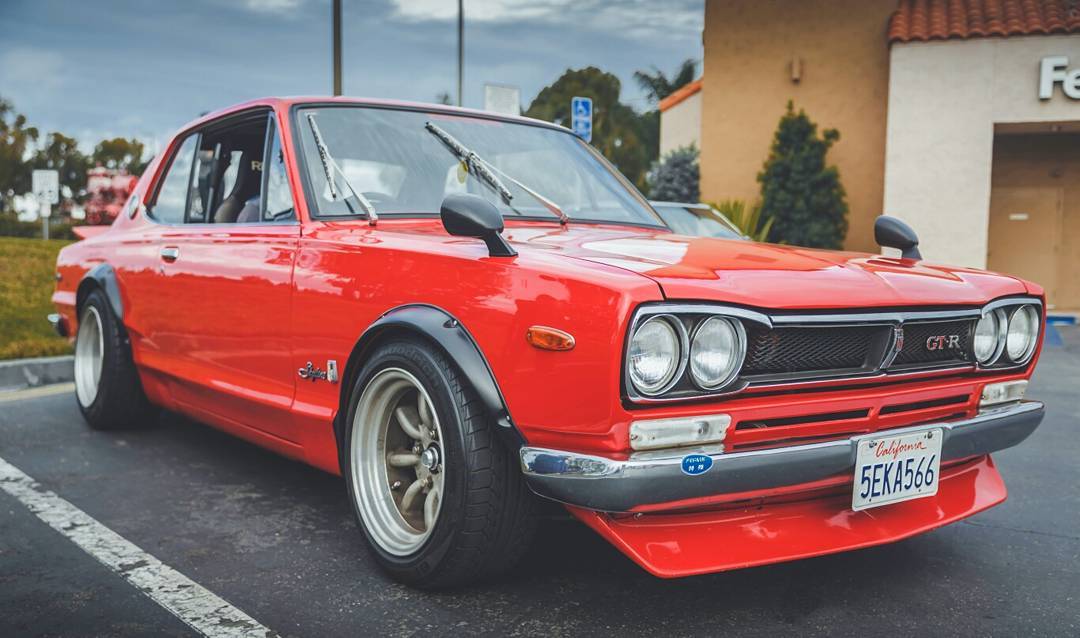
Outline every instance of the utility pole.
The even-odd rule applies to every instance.
[[[333,95],[338,96],[342,95],[342,29],[341,23],[342,11],[342,0],[333,0],[332,5],[332,37]]]
[[[458,0],[458,55],[457,78],[457,89],[458,107],[463,106],[463,70],[464,48],[464,0]]]

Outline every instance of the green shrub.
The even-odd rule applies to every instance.
[[[647,178],[649,189],[649,197],[654,200],[687,203],[698,203],[700,196],[700,171],[698,161],[698,151],[695,145],[674,149],[654,165]]]
[[[762,242],[768,241],[769,232],[775,220],[771,218],[765,218],[761,202],[755,202],[752,206],[747,206],[746,201],[730,199],[715,203],[710,203],[711,206],[720,212],[739,229],[742,234],[755,241]]]
[[[30,222],[19,221],[15,215],[9,214],[0,214],[0,236],[9,237],[32,238],[42,238],[42,225],[40,221]],[[73,240],[77,239],[72,230],[73,225],[69,222],[51,222],[49,227],[50,239],[56,239]]]
[[[848,228],[847,216],[848,208],[837,167],[826,165],[826,152],[839,138],[839,132],[834,129],[826,129],[819,137],[816,124],[801,110],[795,114],[793,104],[789,101],[786,113],[781,119],[772,144],[769,156],[757,178],[761,185],[763,215],[774,222],[769,235],[770,240],[802,246],[837,249],[841,247]]]

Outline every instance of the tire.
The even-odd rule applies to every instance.
[[[536,498],[526,486],[516,455],[499,441],[495,425],[470,385],[444,355],[424,341],[404,339],[383,344],[374,351],[357,376],[350,394],[342,457],[348,492],[359,525],[378,564],[396,580],[421,589],[446,589],[492,578],[512,568],[530,545],[535,527]]]
[[[131,354],[130,345],[123,327],[113,314],[106,298],[100,290],[92,290],[80,308],[80,318],[75,347],[75,370],[76,402],[84,418],[90,427],[97,430],[111,430],[146,426],[157,413],[145,396]]]

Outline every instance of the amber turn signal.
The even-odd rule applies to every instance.
[[[542,349],[556,351],[565,351],[573,349],[575,345],[574,337],[568,333],[557,329],[545,326],[533,326],[528,329],[526,336],[528,342],[535,347]]]

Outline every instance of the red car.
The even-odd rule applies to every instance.
[[[1018,444],[1040,424],[1044,406],[1022,398],[1040,349],[1044,310],[1042,289],[1013,277],[922,263],[912,231],[888,216],[878,220],[878,242],[904,251],[899,258],[673,235],[642,196],[592,148],[561,127],[538,121],[430,105],[316,98],[257,100],[208,115],[181,130],[148,169],[112,227],[63,249],[58,259],[54,325],[75,340],[76,399],[91,428],[143,425],[156,407],[179,411],[269,449],[343,476],[361,528],[379,564],[401,581],[434,589],[507,571],[529,543],[539,497],[555,500],[654,575],[676,577],[803,558],[896,541],[970,516],[1005,500],[1006,489],[989,453]]]

